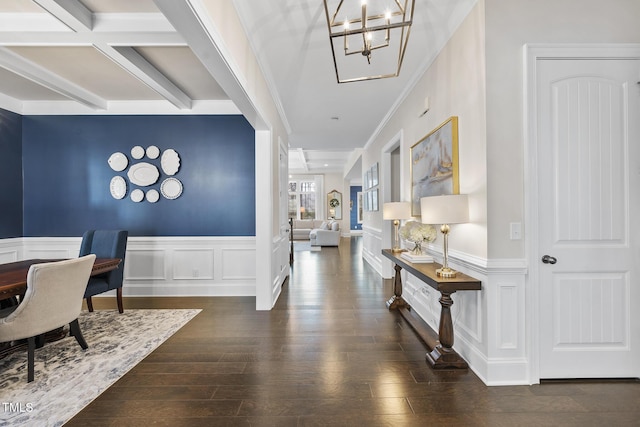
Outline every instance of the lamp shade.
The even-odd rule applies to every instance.
[[[421,212],[421,217],[422,223],[429,224],[448,224],[465,223],[469,221],[468,197],[466,195],[445,195],[420,198]]]
[[[383,204],[383,220],[394,220],[407,219],[411,218],[411,206],[409,202],[389,202]]]

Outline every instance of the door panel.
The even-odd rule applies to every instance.
[[[559,60],[537,60],[538,190],[539,260],[545,255],[553,256],[558,262],[540,264],[540,378],[639,377],[640,346],[639,317],[634,313],[640,310],[638,242],[639,186],[638,172],[640,168],[638,123],[640,119],[638,77],[640,73],[640,60]]]

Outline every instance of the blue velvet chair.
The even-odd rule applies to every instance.
[[[115,289],[117,293],[117,303],[119,312],[123,313],[122,293],[123,277],[128,231],[124,230],[87,230],[83,236],[79,256],[83,256],[89,254],[95,254],[97,258],[120,258],[122,261],[118,268],[107,273],[91,277],[88,282],[84,297],[86,300],[88,309],[91,313],[93,309],[91,297],[111,290]]]

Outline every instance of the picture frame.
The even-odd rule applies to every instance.
[[[372,187],[373,187],[377,186],[379,183],[378,163],[377,162],[371,167],[372,183],[371,181]]]
[[[362,225],[363,221],[363,213],[364,209],[363,198],[363,193],[361,192],[357,192],[357,223]]]
[[[378,190],[377,188],[371,191],[372,195],[372,211],[377,211],[379,210],[378,197]]]
[[[413,216],[420,216],[420,198],[439,195],[459,194],[459,167],[458,134],[458,116],[451,116],[410,148],[411,210]]]

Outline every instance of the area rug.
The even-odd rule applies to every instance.
[[[294,251],[309,251],[316,252],[321,251],[321,247],[319,246],[311,246],[310,242],[306,241],[302,241],[300,242],[294,242]]]
[[[35,352],[35,381],[27,383],[27,360],[26,350],[13,353],[0,361],[0,426],[61,426],[76,414],[200,312],[196,309],[182,310],[130,310],[120,314],[115,310],[101,310],[91,313],[83,311],[79,318],[80,326],[89,348],[84,352],[73,337],[67,337],[59,341],[47,344]]]

